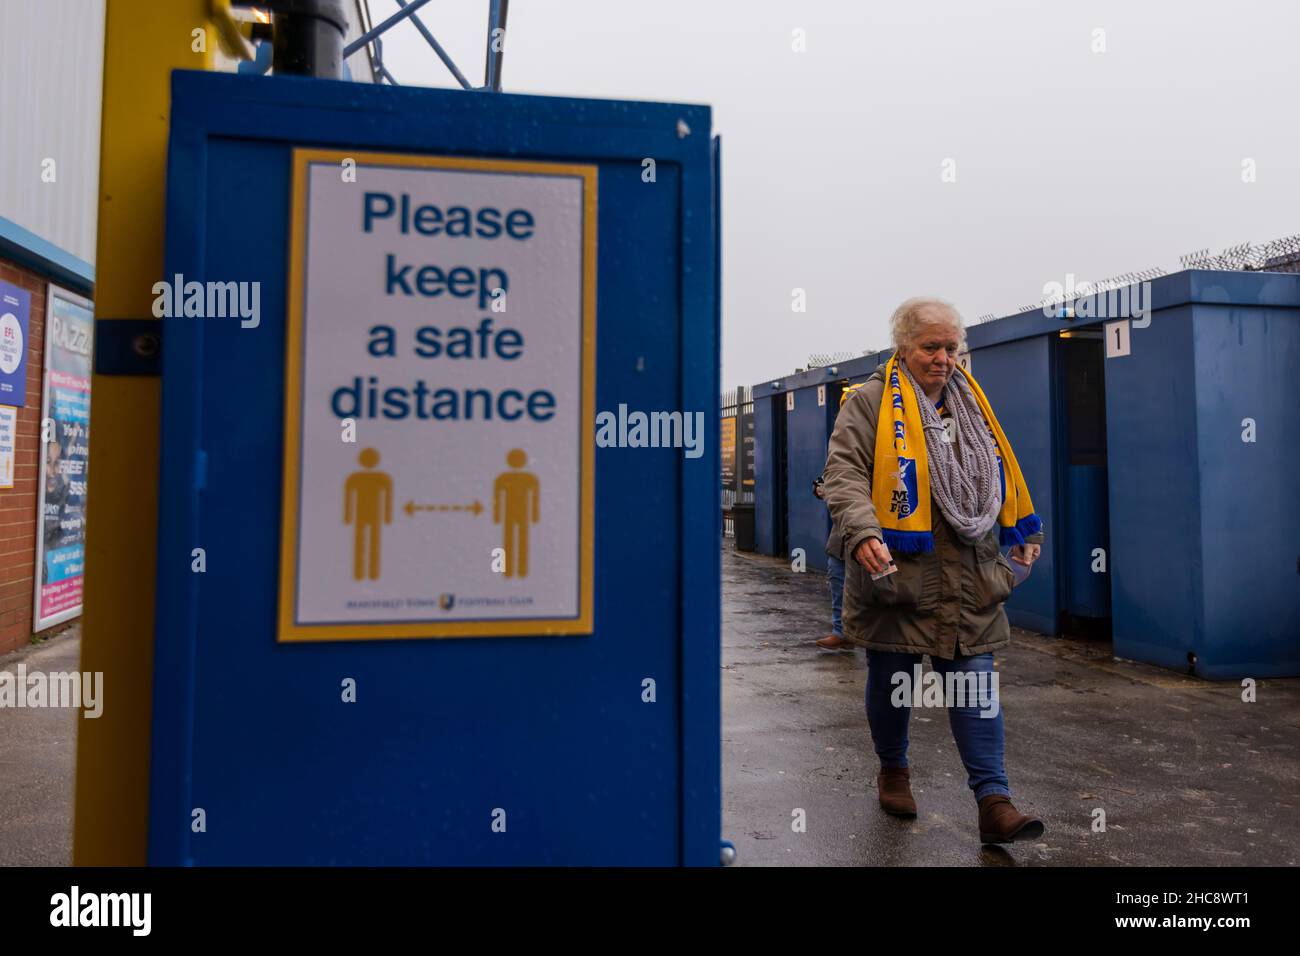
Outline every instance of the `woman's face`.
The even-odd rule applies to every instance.
[[[45,445],[46,461],[46,486],[48,492],[56,489],[60,477],[58,466],[62,448],[58,442],[53,442]]]
[[[909,344],[901,351],[904,362],[924,391],[931,393],[941,390],[956,369],[960,338],[956,326],[944,316],[935,316],[936,321],[928,322],[920,328]]]

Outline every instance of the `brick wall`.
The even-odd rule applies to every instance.
[[[14,488],[0,490],[0,656],[30,643],[32,637],[39,467],[41,390],[43,373],[47,279],[0,257],[0,279],[31,292],[31,301],[27,345],[26,406],[19,408],[15,460]],[[72,624],[68,622],[43,631],[42,636],[49,637]]]

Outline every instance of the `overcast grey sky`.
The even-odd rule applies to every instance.
[[[841,0],[513,0],[503,76],[506,91],[711,104],[724,145],[723,383],[729,387],[784,375],[806,363],[810,353],[886,347],[888,314],[905,297],[932,293],[953,300],[970,324],[982,313],[1008,314],[1042,297],[1044,283],[1097,278],[1158,266],[1176,271],[1180,253],[1300,234],[1300,5],[1289,0],[1140,0],[1088,2],[856,2]],[[482,83],[487,0],[434,0],[420,14],[472,82]],[[385,62],[403,85],[455,86],[454,81],[412,27],[404,24],[385,40]],[[398,8],[393,0],[370,0],[376,22]],[[791,312],[792,289],[806,289],[807,313]],[[793,51],[794,30],[805,31],[806,51]],[[954,160],[956,181],[942,181],[946,159]],[[1242,181],[1246,160],[1253,160],[1255,182]]]

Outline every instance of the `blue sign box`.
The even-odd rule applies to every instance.
[[[302,78],[180,72],[173,75],[164,279],[260,282],[260,321],[254,326],[234,318],[165,319],[149,859],[160,865],[718,865],[720,849],[720,692],[718,154],[708,107],[382,87]],[[706,454],[694,459],[673,448],[599,448],[594,451],[594,615],[590,634],[277,643],[293,150],[303,148],[596,165],[598,186],[594,408],[704,412]]]

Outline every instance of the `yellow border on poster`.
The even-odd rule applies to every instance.
[[[280,565],[278,642],[476,637],[532,636],[589,634],[593,631],[596,271],[597,166],[590,165],[298,148],[293,150],[289,295],[286,344],[285,414]],[[580,516],[579,615],[575,618],[513,620],[307,625],[297,624],[294,614],[298,538],[302,371],[301,356],[304,323],[307,171],[312,163],[328,163],[340,167],[344,159],[354,160],[358,168],[368,165],[575,177],[583,181],[582,374]]]

